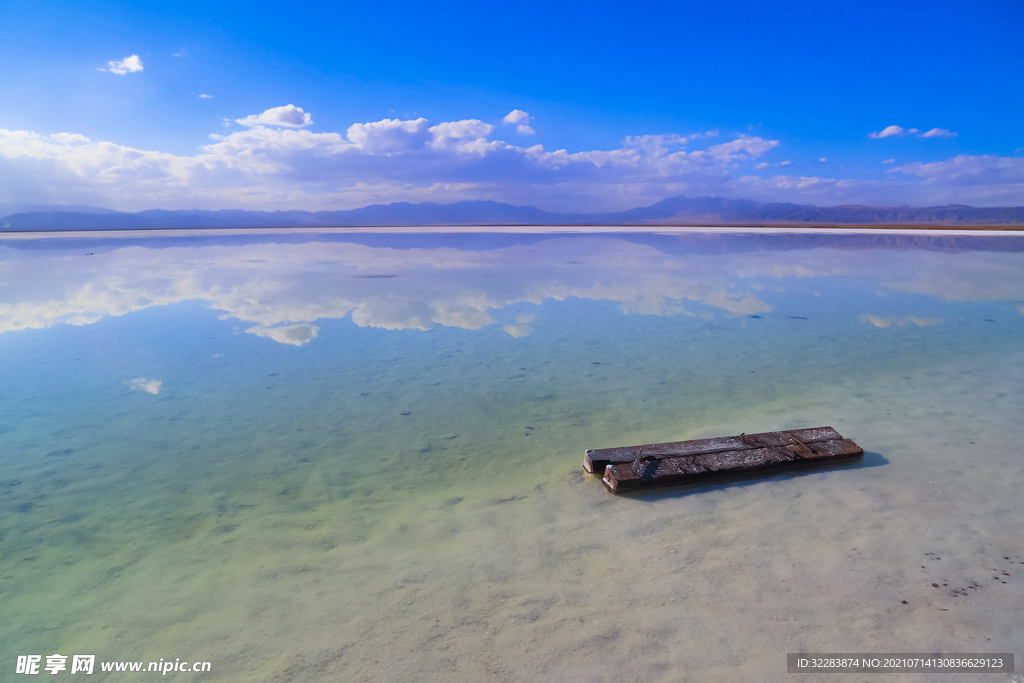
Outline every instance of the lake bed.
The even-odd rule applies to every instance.
[[[336,232],[74,236],[0,239],[0,577],[5,607],[0,633],[9,660],[20,654],[95,654],[98,660],[190,659],[212,662],[212,673],[176,676],[210,681],[783,681],[788,652],[1013,652],[1024,636],[1024,459],[1017,439],[1024,402],[1024,237],[683,231],[675,233]],[[851,466],[614,497],[581,467],[584,449],[828,425],[865,448],[864,461]]]

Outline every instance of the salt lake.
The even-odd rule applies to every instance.
[[[783,681],[788,652],[1014,652],[1024,639],[1024,234],[767,231],[365,231],[347,230],[6,234],[0,236],[0,636],[6,668],[20,655],[96,654],[97,661],[209,660],[211,673],[169,673],[176,681]],[[825,425],[831,425],[867,451],[856,465],[616,496],[581,468],[585,449]],[[947,675],[891,675],[890,680],[951,680]],[[1011,680],[1008,675],[957,676],[957,680]],[[121,680],[131,674],[102,673],[95,680]],[[854,680],[838,673],[814,680]]]

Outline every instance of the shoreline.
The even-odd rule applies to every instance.
[[[322,234],[340,232],[365,233],[417,233],[432,234],[455,233],[508,233],[531,234],[548,233],[555,234],[578,233],[626,233],[631,232],[665,234],[698,233],[745,233],[756,234],[779,233],[805,234],[811,233],[864,234],[878,233],[939,236],[946,235],[995,236],[1024,235],[1024,224],[980,224],[960,225],[938,224],[885,224],[781,223],[774,224],[694,224],[547,225],[512,224],[492,225],[435,225],[415,226],[399,225],[275,227],[146,228],[87,230],[20,231],[0,231],[0,240],[45,239],[76,237],[139,237],[149,235],[178,236],[258,234],[290,234],[307,233]]]

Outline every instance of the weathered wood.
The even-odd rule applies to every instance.
[[[642,446],[588,451],[588,460],[595,469],[604,457],[615,458],[603,466],[603,482],[610,491],[618,493],[656,486],[697,482],[713,478],[743,475],[768,470],[772,471],[819,466],[857,459],[863,456],[863,449],[851,440],[844,438],[830,427],[795,430]],[[631,451],[633,457],[625,459]]]
[[[704,454],[719,451],[745,450],[770,446],[783,446],[793,443],[786,433],[806,444],[843,438],[833,427],[822,427],[774,432],[710,438],[676,442],[658,443],[616,448],[590,449],[585,452],[584,469],[589,473],[603,474],[605,467],[610,464],[632,462],[636,459],[640,449],[644,449],[645,457],[653,455],[663,457]]]

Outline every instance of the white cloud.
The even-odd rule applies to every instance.
[[[502,119],[503,123],[507,125],[524,124],[528,124],[531,120],[531,116],[526,112],[518,109],[514,109]]]
[[[882,161],[882,164],[890,164],[895,162],[895,160],[894,158],[890,158]]]
[[[741,135],[732,142],[709,146],[708,153],[714,158],[729,161],[733,161],[739,158],[755,159],[780,144],[778,141],[765,140],[759,137]]]
[[[782,175],[764,178],[748,175],[730,179],[726,184],[715,189],[719,196],[730,196],[763,201],[786,201],[826,206],[844,204],[934,206],[949,204],[964,204],[976,206],[1020,206],[1024,195],[1024,159],[1019,157],[959,156],[943,162],[906,164],[887,170],[891,174],[901,173],[915,178],[876,180]]]
[[[139,377],[130,381],[130,387],[131,391],[140,390],[156,395],[159,393],[163,381],[153,380],[143,377]]]
[[[486,142],[486,139],[494,129],[495,126],[473,119],[453,122],[446,122],[427,128],[428,132],[433,136],[430,146],[436,149],[450,149],[457,148],[468,142],[477,141]]]
[[[686,137],[675,134],[657,135],[627,136],[622,143],[623,148],[640,150],[653,157],[662,157],[669,153],[670,149],[684,147],[691,138]]]
[[[791,160],[785,160],[776,163],[772,163],[764,162],[758,164],[753,168],[760,170],[769,167],[782,167],[787,166],[792,164]],[[825,162],[825,159],[820,160]]]
[[[202,99],[212,99],[213,97],[212,95],[200,93],[196,96]]]
[[[543,145],[521,146],[493,138],[496,127],[475,118],[431,124],[426,118],[385,120],[351,125],[346,131],[315,133],[307,128],[312,116],[291,104],[238,120],[247,127],[216,135],[196,154],[182,155],[139,149],[65,132],[49,135],[0,129],[0,205],[49,204],[89,204],[129,211],[156,208],[333,210],[355,208],[375,203],[476,200],[492,200],[567,212],[613,211],[648,205],[671,196],[715,196],[821,204],[1020,204],[1021,198],[1020,157],[958,157],[956,161],[903,165],[884,180],[786,176],[760,177],[752,172],[780,165],[764,158],[781,143],[760,137],[740,136],[722,142],[714,139],[716,131],[686,136],[676,134],[627,136],[617,149],[570,152],[564,149],[547,150]]]
[[[423,148],[432,137],[428,120],[422,117],[414,120],[385,119],[380,121],[362,124],[354,124],[347,129],[347,137],[360,151],[371,154],[389,154],[415,151]]]
[[[878,132],[869,133],[871,138],[883,138],[893,136],[901,136],[905,134],[904,128],[896,125],[891,125]]]
[[[899,172],[926,178],[928,183],[934,184],[975,185],[983,185],[990,188],[1002,186],[1018,191],[1018,203],[1024,195],[1024,158],[998,157],[989,155],[977,156],[959,155],[947,161],[924,163],[917,162],[903,165],[893,168],[888,172]]]
[[[532,116],[523,110],[515,109],[503,118],[503,124],[508,125],[516,124],[517,133],[525,135],[535,135],[535,130],[529,124],[532,120]]]
[[[823,157],[819,159],[819,162],[826,162],[829,160],[825,157]]]
[[[112,61],[108,62],[108,68],[98,68],[98,70],[105,71],[121,75],[125,75],[131,72],[139,72],[143,71],[143,64],[138,55],[134,54],[118,62]]]
[[[165,208],[266,208],[337,209],[391,201],[456,201],[460,199],[485,199],[545,205],[558,210],[586,210],[621,209],[729,181],[729,164],[756,158],[779,143],[748,136],[693,152],[670,150],[684,138],[634,139],[620,149],[569,153],[565,150],[547,151],[540,145],[524,148],[488,138],[494,127],[474,119],[430,125],[425,118],[410,120],[389,119],[350,126],[346,135],[255,125],[227,135],[211,135],[212,142],[196,156],[179,156],[125,147],[113,143],[60,140],[30,132],[0,130],[0,171],[21,182],[0,185],[0,205],[10,196],[19,203],[91,203],[122,209]],[[253,117],[245,123],[281,121],[272,113]]]
[[[54,140],[60,144],[65,145],[80,143],[88,143],[90,139],[80,134],[62,133],[51,134],[50,138]]]
[[[935,128],[923,133],[917,128],[904,129],[896,125],[891,125],[878,132],[871,132],[869,137],[877,139],[895,136],[901,137],[907,135],[916,135],[921,138],[944,137],[955,137],[959,134],[945,129]]]
[[[236,119],[236,122],[244,126],[253,127],[266,125],[293,128],[301,128],[312,124],[311,114],[304,112],[302,108],[289,104],[284,106],[267,109],[262,114],[249,116],[242,119]]]
[[[946,129],[934,128],[918,136],[924,138],[937,137],[957,137],[958,133]]]

